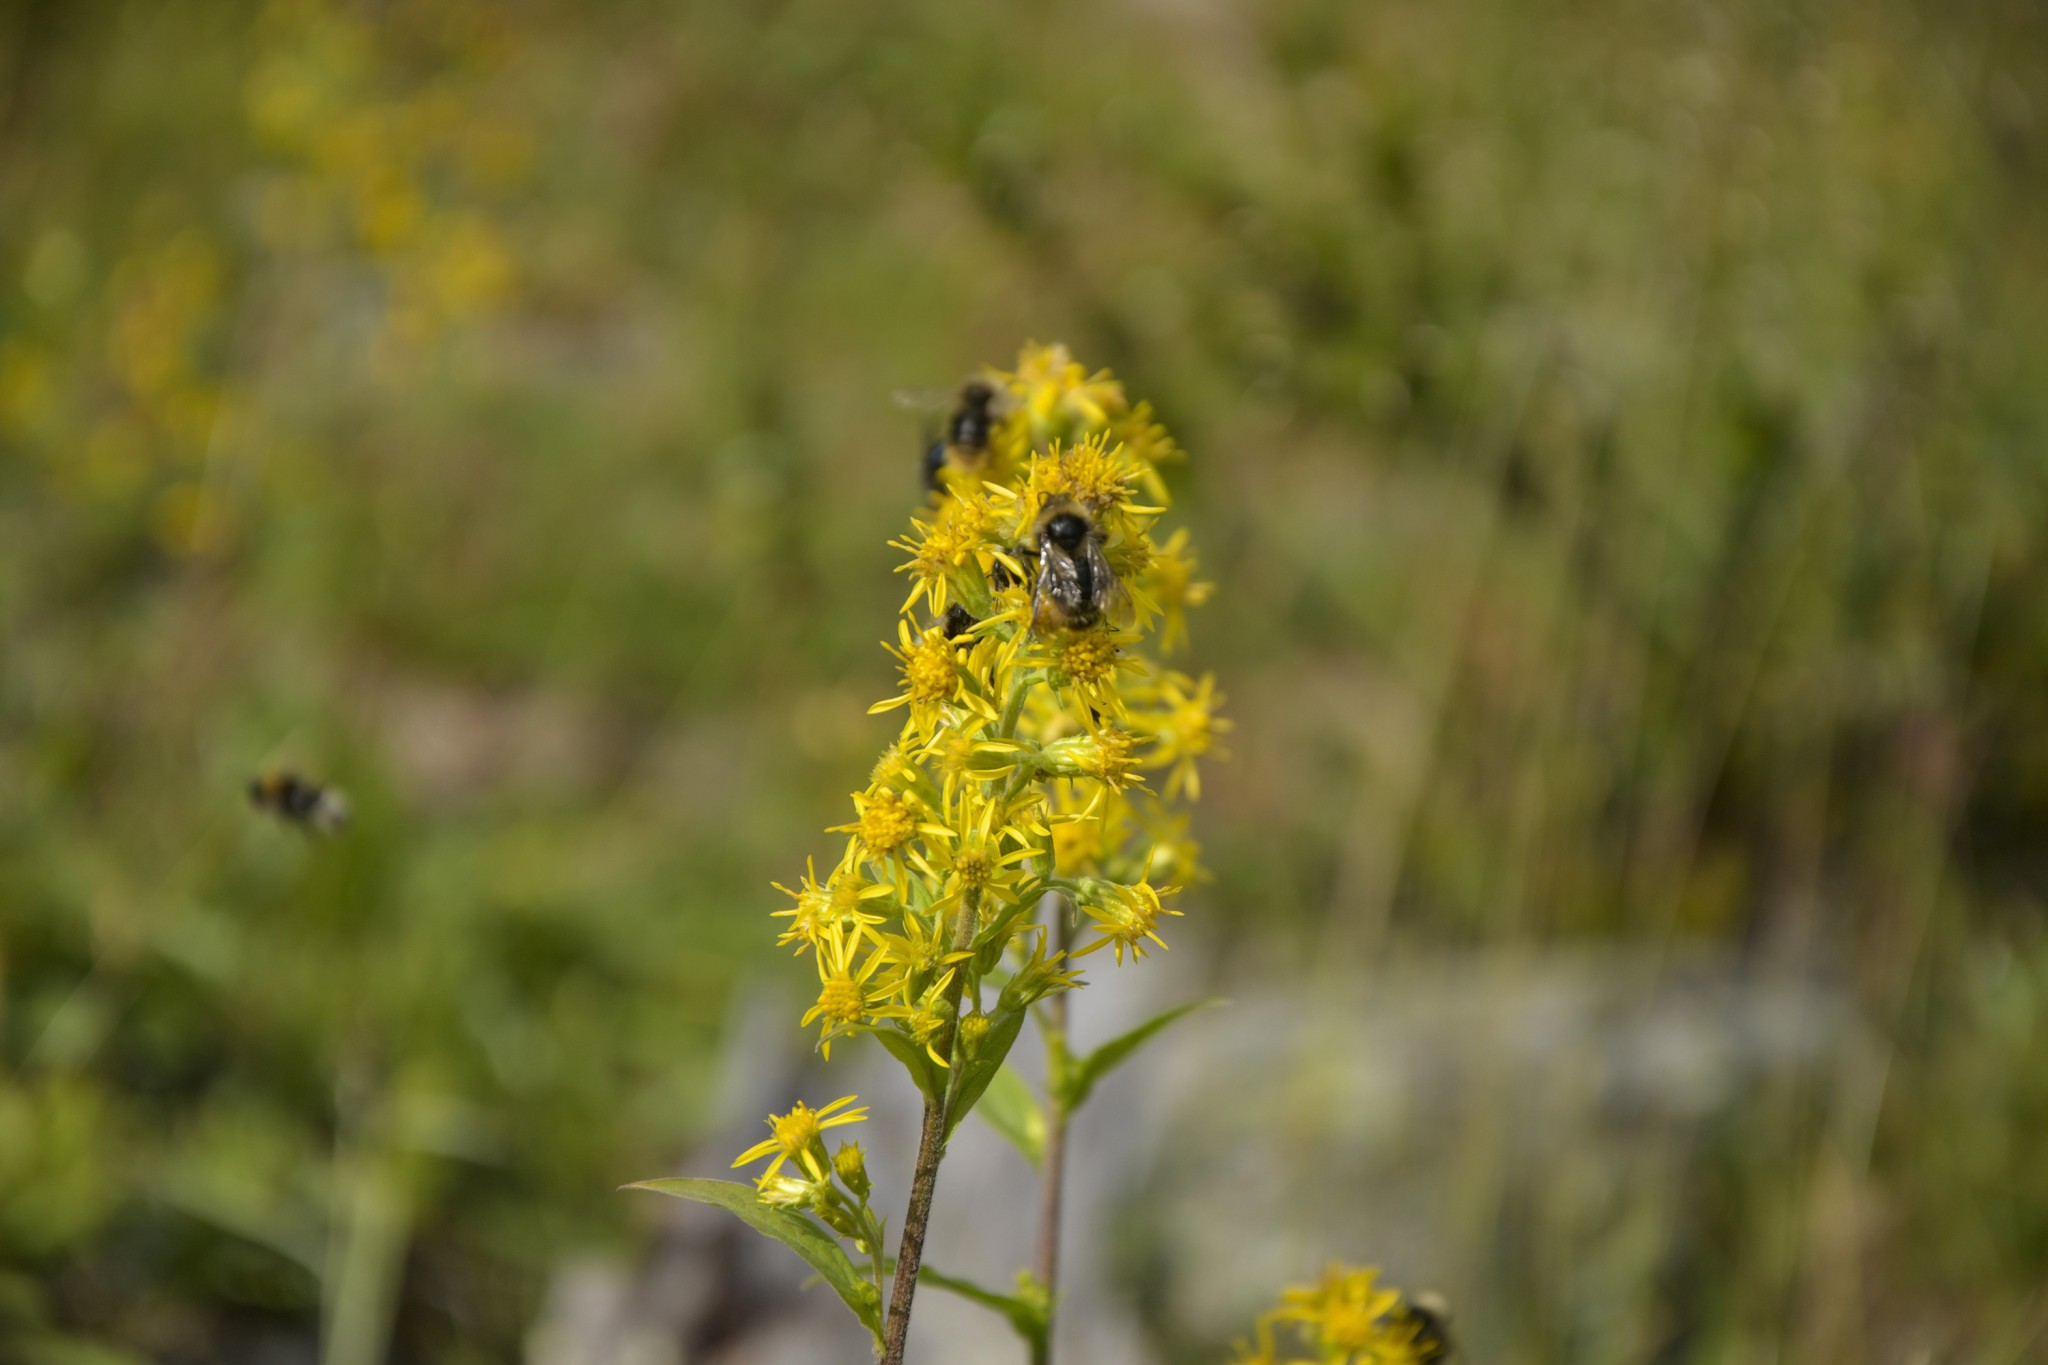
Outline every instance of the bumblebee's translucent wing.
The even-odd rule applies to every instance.
[[[1032,603],[1034,627],[1042,634],[1089,624],[1083,617],[1087,597],[1078,562],[1064,551],[1049,546],[1041,549],[1033,585]]]
[[[941,388],[899,388],[891,394],[893,404],[901,410],[914,413],[919,417],[922,485],[929,492],[944,492],[942,473],[946,465],[946,450],[942,434],[947,416],[954,403],[954,391]]]
[[[950,412],[957,402],[958,388],[920,386],[895,389],[891,395],[892,403],[899,409],[927,416],[940,417]]]
[[[331,786],[319,789],[306,818],[311,825],[323,833],[332,834],[341,831],[350,822],[351,806],[344,794]]]
[[[1101,616],[1115,626],[1127,629],[1135,623],[1136,609],[1123,582],[1108,562],[1099,539],[1091,536],[1083,546],[1083,554],[1088,559],[1095,588],[1095,598]]]
[[[1041,549],[1033,594],[1033,622],[1042,634],[1051,629],[1086,629],[1105,619],[1117,624],[1127,624],[1135,616],[1123,585],[1109,565],[1098,540],[1090,536],[1073,555],[1048,544]]]

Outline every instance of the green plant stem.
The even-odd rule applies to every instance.
[[[868,1248],[870,1271],[878,1302],[885,1302],[886,1289],[884,1282],[884,1253],[885,1249],[884,1232],[880,1221],[867,1206],[864,1199],[861,1212]]]
[[[1034,1365],[1050,1365],[1056,1304],[1056,1283],[1068,1112],[1064,1097],[1068,1061],[1067,1034],[1069,991],[1054,994],[1047,1002],[1042,1027],[1046,1049],[1046,1129],[1035,1275],[1047,1296],[1045,1330],[1034,1354]],[[1072,945],[1072,910],[1064,895],[1055,894],[1051,899],[1053,910],[1052,938],[1062,952]]]
[[[882,1365],[901,1365],[931,1206],[935,1195],[938,1169],[944,1153],[947,1114],[952,1090],[949,1082],[938,1095],[926,1099],[919,1149],[903,1229],[899,1240],[894,1281],[885,1325]],[[959,1007],[966,986],[965,973],[957,971],[946,995],[949,1017],[940,1035],[936,1052],[953,1059]],[[963,899],[953,927],[953,951],[964,951],[971,947],[979,916],[979,894],[971,892]]]
[[[1018,675],[1013,682],[998,724],[997,733],[999,738],[1008,739],[1013,738],[1021,717],[1022,710],[1038,674],[1034,672]]]
[[[339,1164],[343,1200],[337,1214],[323,1291],[322,1358],[330,1365],[371,1365],[387,1356],[413,1216],[400,1155],[374,1149],[349,1152]]]

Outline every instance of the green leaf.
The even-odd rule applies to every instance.
[[[937,1099],[939,1092],[938,1078],[941,1073],[922,1046],[897,1029],[884,1025],[873,1030],[873,1035],[905,1068],[922,1093],[929,1099]]]
[[[972,1060],[956,1057],[955,1064],[960,1071],[946,1116],[946,1136],[950,1137],[992,1082],[1020,1031],[1027,1012],[1020,1009],[997,1012],[976,1056]]]
[[[997,1071],[982,1097],[979,1110],[985,1121],[1019,1150],[1034,1167],[1042,1166],[1047,1121],[1026,1080],[1013,1068],[1003,1065]]]
[[[927,1263],[919,1267],[919,1282],[966,1298],[1003,1316],[1032,1350],[1034,1360],[1038,1357],[1047,1333],[1049,1304],[1043,1290],[1027,1275],[1019,1275],[1026,1288],[1017,1295],[1006,1295],[985,1288],[967,1280],[943,1274]]]
[[[763,1203],[752,1185],[703,1179],[671,1178],[639,1182],[622,1188],[649,1191],[724,1208],[760,1232],[790,1247],[832,1288],[874,1336],[879,1349],[882,1330],[882,1307],[874,1287],[864,1278],[835,1239],[805,1214]]]
[[[1103,1045],[1091,1053],[1072,1062],[1064,1078],[1061,1100],[1065,1113],[1075,1113],[1088,1098],[1097,1082],[1136,1052],[1139,1048],[1170,1025],[1191,1013],[1227,1002],[1217,998],[1209,998],[1177,1007],[1161,1014]]]

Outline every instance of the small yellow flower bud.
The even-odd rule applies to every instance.
[[[959,1025],[959,1040],[963,1055],[971,1057],[978,1053],[990,1030],[991,1022],[987,1015],[975,1012],[961,1019]]]
[[[865,1203],[871,1188],[870,1180],[865,1169],[864,1152],[857,1142],[845,1142],[838,1147],[833,1158],[834,1170],[841,1182],[858,1200]]]

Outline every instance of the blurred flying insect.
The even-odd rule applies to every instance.
[[[320,834],[335,834],[348,823],[350,809],[346,797],[336,789],[309,782],[288,771],[270,771],[252,779],[247,788],[250,804],[288,822]]]
[[[1413,1342],[1417,1358],[1425,1362],[1438,1362],[1450,1360],[1456,1351],[1449,1330],[1450,1313],[1447,1304],[1440,1294],[1424,1293],[1407,1302],[1397,1312],[1417,1329]]]
[[[1087,630],[1107,620],[1114,624],[1127,624],[1130,600],[1104,552],[1105,533],[1081,504],[1066,496],[1047,498],[1035,520],[1029,547],[1019,547],[1032,581],[1032,626],[1039,634]]]
[[[979,476],[988,466],[992,433],[1002,419],[1004,391],[988,378],[972,377],[956,391],[903,390],[895,394],[899,404],[915,410],[947,412],[941,432],[927,443],[922,460],[927,491],[944,495],[948,469],[963,475]]]

